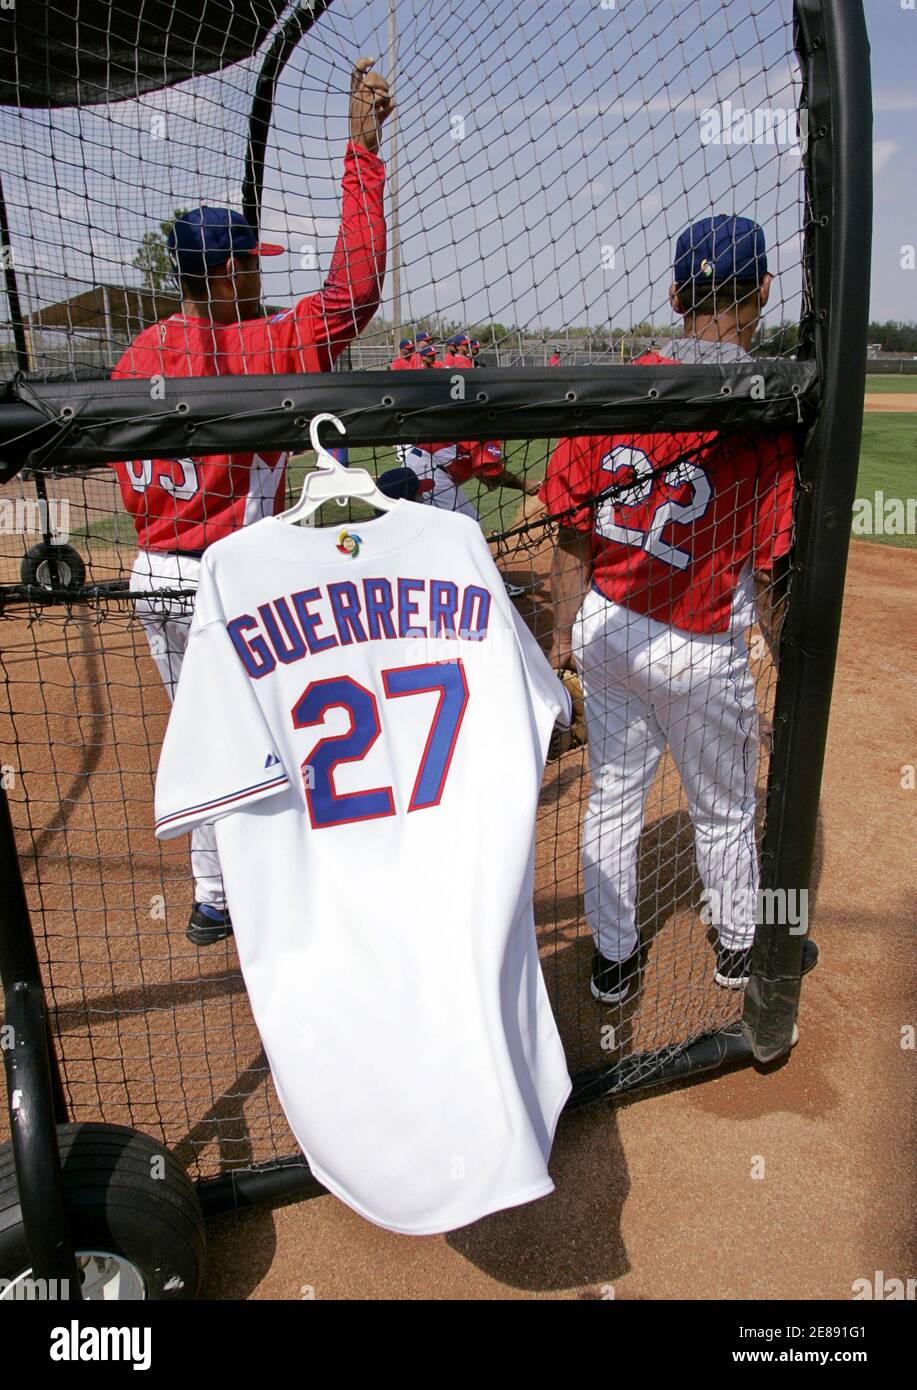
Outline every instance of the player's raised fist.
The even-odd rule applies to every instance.
[[[374,58],[362,57],[356,63],[351,76],[350,121],[350,138],[374,153],[378,151],[381,127],[393,109],[394,101],[389,92],[388,84],[385,78],[371,70],[375,62]]]

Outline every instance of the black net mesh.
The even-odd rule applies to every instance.
[[[704,214],[747,213],[764,227],[775,283],[767,315],[767,336],[800,320],[802,204],[798,81],[788,0],[763,0],[740,6],[704,0],[679,5],[642,0],[637,4],[544,7],[536,24],[521,25],[515,6],[397,4],[392,47],[385,3],[326,10],[309,29],[310,7],[302,7],[300,27],[308,29],[277,80],[264,160],[261,234],[289,248],[264,275],[264,298],[282,306],[320,287],[337,236],[350,67],[360,53],[373,54],[396,88],[395,158],[386,146],[393,253],[382,308],[351,353],[354,367],[388,365],[395,330],[473,333],[492,363],[629,360],[673,323],[667,299],[675,237]],[[112,103],[98,90],[81,91],[83,105],[53,110],[15,106],[15,92],[0,114],[0,135],[10,246],[34,371],[61,370],[74,361],[113,367],[138,329],[170,309],[175,277],[160,253],[146,275],[134,263],[176,211],[204,204],[241,208],[252,102],[270,41],[246,61],[211,71],[225,56],[205,23],[190,58],[204,75]],[[80,42],[103,50],[118,7],[93,4],[94,24],[79,32]],[[185,27],[179,7],[157,7]],[[158,35],[167,52],[172,29]],[[123,79],[113,95],[128,97]]]
[[[99,49],[120,15],[100,3],[68,52],[68,82],[90,73],[96,86],[58,87],[42,107],[37,76],[11,77],[0,121],[8,322],[0,343],[6,366],[35,378],[119,370],[169,393],[171,377],[386,367],[400,356],[421,371],[426,332],[441,366],[645,365],[648,383],[658,359],[738,364],[743,305],[762,306],[748,275],[693,281],[673,309],[669,297],[677,236],[701,218],[747,216],[763,228],[772,283],[765,313],[744,339],[751,356],[793,356],[805,314],[803,152],[789,2],[550,5],[522,23],[515,5],[374,4],[284,12],[290,24],[266,131],[263,183],[251,159],[250,119],[273,34],[256,28],[248,58],[205,27],[164,72],[176,85],[151,90],[156,13],[164,63],[173,7],[149,7],[134,96],[123,68],[107,102],[99,90]],[[766,788],[776,649],[792,524],[793,439],[789,435],[614,433],[580,442],[514,437],[512,419],[495,417],[493,439],[418,445],[350,448],[350,459],[411,493],[417,502],[476,513],[516,603],[547,652],[564,658],[572,593],[592,650],[571,653],[584,678],[590,741],[549,763],[538,813],[536,919],[546,981],[572,1072],[638,1085],[692,1041],[740,1018],[742,961],[718,959],[712,929],[747,946]],[[187,842],[159,846],[152,835],[152,783],[193,599],[196,550],[298,494],[308,457],[247,454],[24,470],[2,488],[0,660],[6,689],[0,744],[72,1117],[130,1123],[169,1142],[198,1176],[294,1152],[253,1024],[231,939],[200,949],[184,937],[193,894]],[[200,207],[260,210],[260,239],[287,249],[264,263],[262,294],[272,322],[226,306],[208,280],[185,307],[164,240],[175,213]],[[342,191],[351,67],[360,53],[377,54],[398,101],[383,138],[389,254],[384,281],[374,227],[372,157],[356,156],[351,194]],[[137,523],[146,549],[186,553],[137,580]],[[598,1004],[590,987],[596,939],[604,950],[596,987],[625,997]],[[366,514],[327,505],[319,525]],[[208,307],[225,316],[218,334],[202,323]],[[587,567],[570,569],[578,544]],[[711,912],[710,890],[728,899]]]

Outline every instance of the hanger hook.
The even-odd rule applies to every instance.
[[[340,466],[337,459],[321,444],[318,438],[318,426],[327,421],[332,423],[341,435],[346,435],[346,428],[337,417],[330,413],[326,412],[313,416],[309,428],[310,443],[316,455],[319,466],[326,469]]]

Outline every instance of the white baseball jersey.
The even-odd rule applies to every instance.
[[[569,720],[568,696],[509,600],[479,527],[461,516],[402,501],[388,514],[344,529],[302,529],[271,517],[212,545],[203,558],[194,621],[160,761],[156,790],[157,835],[164,839],[213,820],[242,970],[283,1108],[314,1173],[329,1189],[368,1219],[397,1232],[438,1233],[552,1191],[546,1160],[571,1083],[537,957],[532,908],[535,814],[547,746],[555,719]]]

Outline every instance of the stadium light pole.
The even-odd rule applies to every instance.
[[[388,162],[391,217],[392,314],[393,318],[393,339],[395,350],[400,339],[402,323],[401,306],[400,239],[398,198],[398,156],[397,133],[398,112],[396,104],[389,122],[390,149]],[[396,44],[396,0],[389,0],[388,15],[388,54],[387,63],[388,79],[391,91],[395,92]]]
[[[7,296],[9,316],[16,356],[18,370],[28,372],[30,368],[30,361],[15,269],[15,258],[7,214],[6,203],[2,182],[0,182],[0,255],[4,276],[4,286]]]

